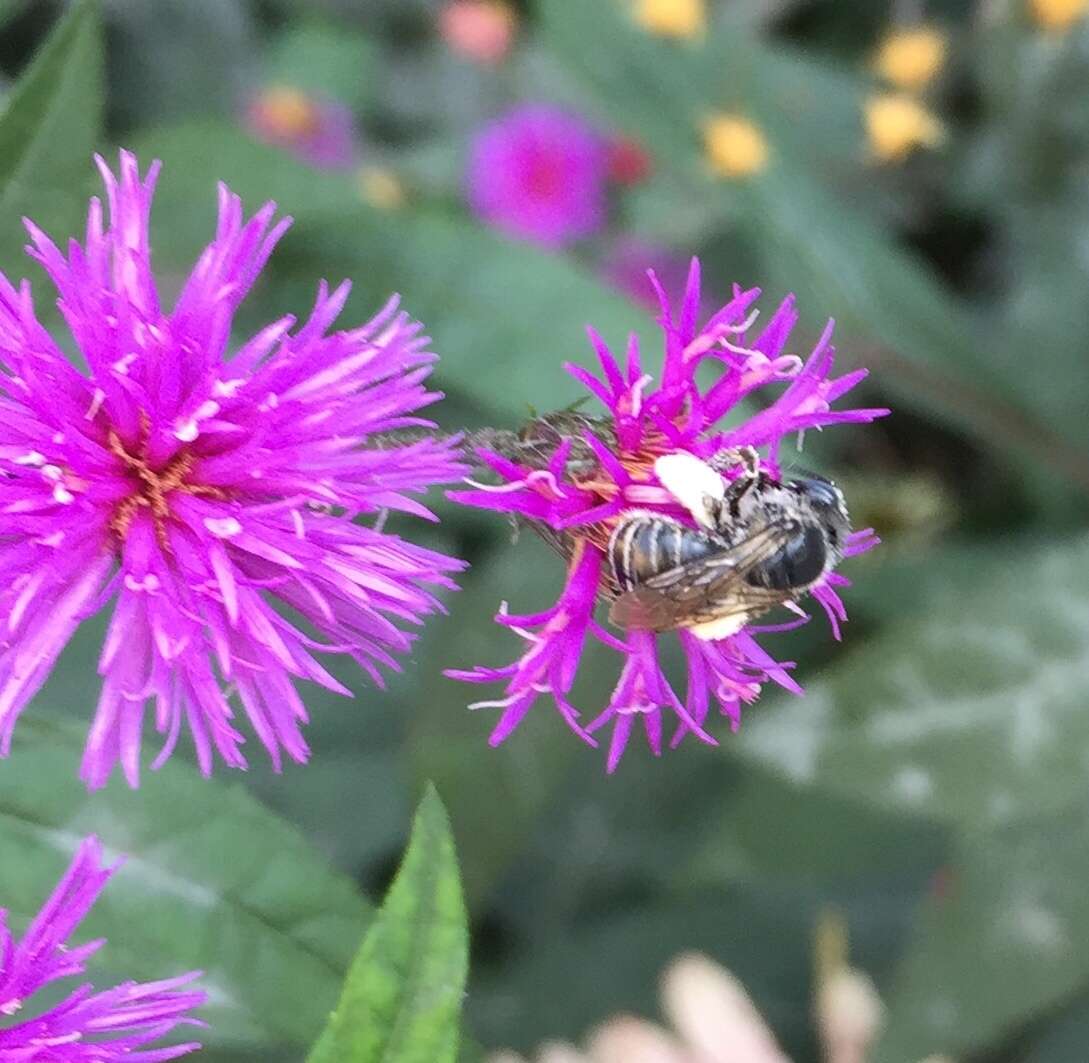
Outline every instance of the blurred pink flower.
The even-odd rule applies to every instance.
[[[740,981],[719,964],[699,952],[678,955],[661,975],[661,1003],[668,1025],[661,1025],[636,1016],[621,1014],[609,1018],[586,1037],[584,1049],[562,1041],[542,1044],[533,1058],[536,1063],[791,1063]],[[866,975],[845,965],[828,982],[819,981],[816,1008],[823,1060],[827,1063],[866,1063],[882,1026],[883,1006]],[[493,1053],[487,1063],[528,1063],[520,1054],[504,1050]],[[953,1063],[945,1057],[932,1056],[921,1063]]]
[[[340,102],[311,95],[298,88],[284,85],[271,85],[263,88],[250,99],[245,111],[246,126],[254,136],[268,143],[285,149],[303,161],[319,169],[335,170],[348,169],[357,163],[359,155],[359,142],[351,109]]]
[[[467,194],[471,208],[479,218],[505,232],[549,247],[562,246],[598,231],[605,222],[608,161],[605,141],[580,117],[546,104],[527,104],[516,107],[480,131],[472,146],[467,178]]]
[[[608,248],[600,268],[604,279],[629,298],[653,314],[661,308],[654,288],[646,282],[648,269],[653,271],[661,287],[672,301],[684,292],[690,263],[684,255],[662,245],[633,236],[621,236]],[[705,310],[701,304],[701,313]]]
[[[584,1050],[559,1041],[540,1046],[534,1063],[790,1063],[743,987],[727,970],[705,956],[691,953],[676,958],[662,975],[662,1004],[670,1024],[670,1029],[630,1014],[611,1017],[587,1036]],[[492,1054],[488,1063],[525,1063],[521,1056],[506,1051]]]
[[[510,51],[517,24],[517,17],[513,8],[503,0],[452,0],[444,4],[439,13],[438,24],[441,36],[451,50],[475,62],[486,64],[496,64],[502,61]]]

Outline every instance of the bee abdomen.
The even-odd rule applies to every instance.
[[[638,514],[619,521],[609,540],[609,557],[614,578],[621,592],[629,591],[655,576],[693,561],[701,559],[720,547],[707,537],[668,518],[650,514]]]

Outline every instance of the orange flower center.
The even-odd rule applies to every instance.
[[[107,436],[109,449],[121,462],[134,488],[133,492],[118,504],[109,523],[110,531],[120,543],[124,541],[135,517],[142,508],[148,510],[154,522],[158,541],[165,551],[169,549],[166,527],[167,520],[171,518],[169,497],[174,491],[202,497],[225,498],[226,494],[221,488],[192,482],[187,479],[195,463],[195,457],[185,450],[179,451],[163,469],[154,469],[148,460],[148,423],[144,417],[141,428],[141,440],[135,452],[130,451],[114,429],[109,429]]]

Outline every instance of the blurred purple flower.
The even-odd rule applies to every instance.
[[[371,322],[352,330],[328,332],[349,294],[347,282],[331,292],[321,283],[310,319],[298,326],[290,315],[266,326],[229,357],[232,318],[291,219],[274,222],[271,202],[245,222],[239,199],[221,186],[216,237],[201,255],[170,313],[162,309],[151,269],[148,224],[157,163],[142,180],[134,156],[122,152],[119,180],[98,160],[109,198],[109,227],[97,198],[90,203],[85,246],[70,242],[66,256],[32,223],[30,254],[41,262],[60,293],[59,304],[87,369],[78,370],[36,319],[27,281],[17,290],[0,276],[0,411],[0,613],[7,627],[0,657],[0,755],[8,755],[17,717],[41,687],[80,621],[116,601],[98,668],[104,678],[80,773],[90,788],[102,786],[119,760],[131,785],[138,785],[142,723],[149,700],[164,744],[154,766],[168,758],[184,725],[192,736],[202,772],[210,773],[216,751],[229,766],[245,767],[229,695],[233,693],[279,771],[282,750],[301,763],[309,753],[299,729],[307,714],[293,681],[299,677],[346,695],[350,692],[315,659],[312,651],[349,655],[376,680],[413,639],[395,623],[417,624],[440,605],[425,585],[449,586],[461,563],[353,520],[394,509],[430,518],[430,511],[409,495],[460,476],[455,439],[394,446],[367,437],[406,426],[430,426],[415,413],[440,397],[423,385],[434,360],[420,327],[390,301]]]
[[[481,219],[503,231],[548,247],[559,247],[596,232],[605,222],[605,192],[608,173],[608,144],[579,117],[549,105],[533,104],[518,106],[480,131],[472,147],[466,188],[471,208]]]
[[[632,236],[621,236],[609,249],[601,265],[601,273],[606,281],[640,306],[652,312],[658,312],[659,303],[654,289],[647,282],[647,269],[653,270],[661,287],[671,299],[684,291],[688,273],[688,262],[684,256],[664,246]]]
[[[755,700],[768,679],[798,694],[802,690],[788,674],[792,664],[776,662],[756,641],[755,635],[783,628],[747,626],[727,637],[710,641],[682,628],[676,632],[687,663],[688,690],[682,700],[667,679],[659,655],[659,634],[634,628],[615,635],[595,622],[594,609],[604,584],[608,539],[619,516],[634,509],[659,512],[694,526],[690,516],[654,474],[655,460],[666,453],[686,452],[705,460],[737,447],[758,448],[761,468],[776,480],[780,478],[779,452],[785,437],[841,422],[868,422],[889,412],[882,409],[832,410],[831,405],[867,375],[862,369],[834,378],[830,323],[807,362],[784,350],[797,317],[793,296],[786,298],[757,337],[748,340],[759,290],[735,288],[732,299],[703,325],[698,325],[701,292],[698,262],[693,260],[679,318],[672,314],[669,298],[654,273],[649,273],[660,304],[666,351],[657,387],[642,366],[637,338],[631,337],[623,370],[602,340],[592,329],[589,335],[602,365],[602,379],[575,365],[566,367],[607,409],[615,447],[588,430],[582,441],[596,457],[596,468],[573,479],[566,470],[573,439],[558,446],[547,468],[535,468],[483,449],[479,454],[504,482],[450,494],[464,504],[523,516],[576,539],[565,589],[555,607],[532,616],[507,615],[505,605],[495,620],[527,641],[526,653],[508,666],[449,672],[452,677],[475,683],[506,683],[500,698],[475,704],[502,709],[489,743],[499,744],[514,730],[540,695],[548,695],[573,731],[594,746],[593,732],[612,724],[606,767],[614,771],[636,722],[641,721],[653,753],[661,754],[664,709],[678,718],[673,747],[689,732],[710,745],[716,742],[704,728],[712,699],[736,730],[743,705]],[[621,675],[607,707],[585,727],[569,697],[588,635],[621,655]],[[752,391],[781,383],[786,389],[764,409],[726,430],[715,427]],[[827,613],[837,639],[846,612],[836,590],[849,581],[832,571],[811,592]],[[851,534],[844,555],[861,553],[877,542],[869,530]],[[721,375],[710,387],[700,388],[698,369],[709,360],[721,366]]]
[[[0,907],[0,1059],[7,1063],[108,1063],[119,1059],[134,1063],[157,1063],[185,1055],[201,1047],[193,1042],[156,1049],[144,1049],[180,1024],[204,1025],[187,1014],[206,1003],[205,992],[184,988],[201,975],[199,971],[152,983],[127,982],[99,993],[87,982],[41,1012],[13,1021],[27,1009],[34,994],[56,980],[83,974],[86,960],[105,944],[102,939],[71,948],[66,941],[85,917],[119,864],[103,867],[101,845],[92,836],[82,842],[68,870],[18,942],[7,926],[7,910]]]
[[[359,142],[351,109],[340,102],[313,96],[296,87],[272,85],[264,88],[250,99],[245,111],[246,124],[251,133],[260,140],[285,149],[303,161],[319,169],[349,169],[357,163],[359,155]]]

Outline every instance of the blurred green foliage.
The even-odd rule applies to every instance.
[[[1088,304],[1089,26],[1045,34],[1018,1],[927,5],[950,39],[950,60],[926,99],[949,129],[944,147],[883,167],[868,158],[862,111],[877,83],[867,61],[901,5],[789,0],[716,3],[703,41],[655,40],[633,25],[619,0],[524,0],[514,51],[501,65],[477,65],[451,52],[435,30],[439,4],[421,0],[90,3],[42,3],[1,5],[0,71],[13,83],[0,124],[0,266],[23,277],[21,214],[60,238],[76,232],[94,181],[89,154],[125,145],[166,162],[154,213],[156,261],[169,292],[211,231],[216,180],[227,180],[251,208],[272,197],[297,221],[244,310],[238,333],[309,304],[318,278],[354,280],[346,319],[363,319],[395,290],[435,337],[446,426],[509,425],[578,396],[559,363],[587,358],[586,322],[618,345],[632,328],[654,343],[650,316],[598,277],[611,238],[627,232],[700,257],[720,293],[733,281],[799,293],[803,336],[813,337],[833,314],[843,360],[874,369],[867,398],[895,407],[889,421],[808,439],[806,459],[855,484],[886,545],[849,566],[851,619],[842,648],[816,627],[766,643],[798,664],[806,698],[766,695],[718,751],[694,745],[657,762],[634,748],[615,778],[542,707],[502,749],[487,748],[488,720],[466,711],[467,690],[441,677],[443,667],[504,660],[516,647],[490,620],[501,599],[529,612],[553,601],[562,572],[541,544],[438,501],[444,522],[427,541],[471,560],[474,567],[385,694],[341,668],[355,701],[309,692],[311,765],[204,781],[180,757],[132,795],[118,785],[88,799],[74,779],[99,631],[83,630],[0,763],[0,900],[19,922],[48,891],[74,838],[92,830],[133,858],[88,928],[111,938],[100,980],[206,969],[208,1060],[300,1059],[335,1005],[354,950],[397,863],[423,779],[436,779],[450,810],[474,937],[466,1020],[479,1042],[528,1048],[547,1036],[573,1037],[618,1008],[653,1013],[656,971],[683,947],[706,951],[741,975],[794,1059],[817,1058],[810,1022],[812,926],[829,906],[846,914],[854,962],[872,974],[891,1010],[876,1060],[909,1063],[939,1049],[986,1063],[1063,1063],[1084,1058],[1089,1009],[1089,589]],[[545,251],[487,232],[464,207],[461,173],[471,130],[520,98],[559,101],[645,147],[653,170],[642,185],[613,189],[609,233],[565,253]],[[321,171],[248,135],[241,116],[251,95],[271,83],[323,94],[353,108],[365,173]],[[745,182],[714,178],[701,155],[700,122],[714,110],[742,112],[762,127],[771,148],[769,167]],[[588,670],[577,701],[598,705],[616,678],[609,662]],[[373,194],[375,172],[396,180],[398,206]],[[391,969],[403,963],[399,941],[385,941]],[[454,875],[447,841],[436,860]]]

